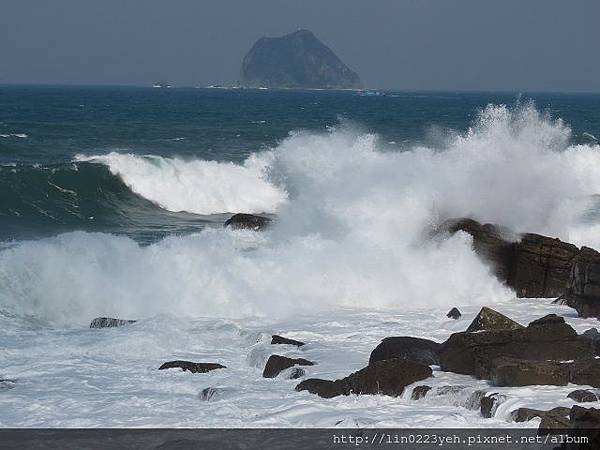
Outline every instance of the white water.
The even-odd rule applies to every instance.
[[[441,340],[468,324],[447,321],[443,314],[456,304],[473,316],[480,305],[501,304],[515,319],[526,322],[551,311],[573,312],[541,303],[517,304],[511,292],[496,281],[472,251],[470,237],[460,233],[440,243],[425,238],[427,228],[447,218],[467,216],[507,225],[518,231],[535,231],[590,245],[600,244],[600,228],[587,226],[580,217],[589,204],[589,196],[600,193],[600,147],[569,145],[570,130],[561,122],[542,117],[531,105],[511,110],[498,106],[488,108],[468,133],[450,137],[437,148],[416,147],[393,153],[382,151],[377,137],[342,126],[323,134],[296,132],[271,151],[253,155],[242,165],[117,154],[78,158],[105,164],[135,192],[170,210],[198,212],[276,212],[277,223],[265,233],[211,229],[189,236],[173,236],[143,248],[127,237],[77,232],[40,240],[4,245],[0,253],[0,306],[8,315],[1,329],[6,364],[0,368],[0,376],[19,379],[16,387],[0,394],[1,425],[55,426],[148,425],[305,425],[334,426],[339,419],[346,425],[429,425],[489,425],[474,412],[426,400],[419,404],[419,415],[410,401],[378,397],[346,398],[329,401],[293,391],[294,381],[261,379],[260,369],[271,348],[258,338],[262,332],[277,331],[316,343],[302,351],[320,363],[308,373],[328,378],[346,375],[363,366],[376,343],[387,335],[415,335]],[[224,362],[233,369],[204,375],[156,372],[156,367],[166,359]],[[92,318],[101,315],[143,319],[127,329],[92,331],[85,328]],[[514,390],[526,402],[564,402],[565,388],[527,389]],[[196,397],[202,388],[217,385],[234,394],[222,402],[202,402]],[[439,380],[481,385],[465,377],[437,373]],[[26,397],[31,406],[21,411],[16,407]]]

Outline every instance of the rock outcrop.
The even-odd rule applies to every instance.
[[[187,361],[177,360],[164,363],[159,368],[159,370],[162,370],[174,368],[179,368],[185,371],[189,371],[193,373],[206,373],[217,369],[226,368],[226,366],[216,363],[198,363]]]
[[[135,320],[125,320],[114,318],[103,317],[99,317],[92,320],[90,324],[90,328],[105,328],[118,327],[134,323],[137,321]]]
[[[272,335],[272,337],[271,344],[275,345],[280,344],[284,344],[291,345],[299,347],[300,347],[306,344],[303,342],[292,339],[286,338],[279,335]]]
[[[550,385],[565,386],[569,381],[569,368],[568,364],[550,361],[537,361],[504,357],[493,359],[490,374],[490,378],[493,385],[500,386]]]
[[[224,227],[229,227],[233,229],[247,229],[255,231],[262,231],[273,221],[267,217],[250,214],[239,213],[234,215],[224,223]]]
[[[593,249],[584,246],[573,262],[566,291],[562,298],[567,305],[577,310],[579,317],[593,317],[600,318],[600,253]]]
[[[459,319],[462,315],[458,308],[454,307],[447,313],[447,317],[455,320]]]
[[[379,394],[393,396],[398,396],[402,394],[405,387],[415,382],[428,378],[433,375],[430,367],[407,360],[397,359],[389,359],[375,362],[360,370],[342,379],[333,381],[317,379],[307,379],[296,386],[297,391],[306,390],[325,398],[330,398],[341,395],[360,394]]]
[[[284,370],[297,365],[304,366],[310,366],[314,365],[314,363],[303,358],[290,358],[278,355],[271,355],[267,361],[263,373],[263,377],[268,378],[274,378],[280,373]]]
[[[490,308],[484,306],[468,327],[466,332],[471,332],[487,330],[515,330],[524,328],[523,326],[504,315]]]
[[[577,402],[595,402],[600,400],[600,394],[596,391],[580,389],[573,391],[569,393],[567,397]]]
[[[439,358],[437,354],[440,344],[426,339],[410,337],[389,337],[384,339],[372,352],[369,360],[369,364],[379,361],[396,358],[403,359],[426,365],[435,365],[439,364]]]
[[[287,88],[347,89],[360,89],[362,84],[358,75],[350,69],[325,45],[311,32],[307,30],[300,30],[284,36],[272,38],[263,37],[257,41],[244,58],[241,69],[241,84],[245,87]]]

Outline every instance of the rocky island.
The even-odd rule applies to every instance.
[[[264,37],[258,40],[244,57],[241,69],[241,83],[242,87],[328,89],[359,89],[363,86],[358,75],[344,64],[334,53],[331,49],[324,44],[309,30],[299,30],[293,33],[280,37],[272,38]]]

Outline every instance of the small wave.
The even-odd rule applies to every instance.
[[[28,135],[24,133],[12,133],[10,134],[0,134],[1,139],[2,138],[6,138],[15,137],[17,138],[24,139],[28,138]]]
[[[106,165],[113,174],[119,176],[132,191],[167,210],[175,212],[187,212],[206,215],[231,212],[266,213],[275,212],[287,199],[286,192],[269,181],[266,169],[272,157],[269,153],[254,154],[241,165],[232,163],[201,160],[187,160],[148,155],[144,156],[112,152],[106,155],[87,156],[78,154],[76,160],[102,164]]]

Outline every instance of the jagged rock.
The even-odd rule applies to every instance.
[[[251,214],[238,213],[234,215],[224,223],[224,227],[229,227],[233,229],[247,229],[255,231],[260,231],[266,228],[272,221],[270,218]]]
[[[469,234],[473,237],[473,248],[482,259],[489,263],[496,276],[510,287],[514,289],[518,297],[549,298],[561,296],[566,289],[570,276],[572,262],[579,253],[579,249],[572,244],[564,242],[558,239],[530,233],[516,236],[508,229],[492,224],[483,224],[471,219],[454,219],[446,222],[436,231],[454,233],[460,230]]]
[[[488,394],[487,393],[481,397],[480,404],[480,411],[481,415],[485,418],[490,418],[494,416],[499,405],[504,402],[507,398],[506,396],[498,393],[494,393]]]
[[[581,251],[574,259],[571,270],[567,289],[565,294],[562,298],[567,305],[575,309],[580,317],[593,317],[600,318],[600,253],[593,249],[586,247],[582,247]]]
[[[490,308],[484,306],[477,315],[467,329],[466,332],[472,332],[484,330],[511,330],[524,328],[523,326],[504,315]]]
[[[568,365],[570,374],[570,382],[580,385],[589,385],[593,387],[600,388],[600,360],[595,358],[580,358],[582,359],[577,359],[572,363]]]
[[[271,345],[272,344],[284,344],[293,345],[299,347],[305,345],[305,343],[300,341],[295,340],[283,337],[279,335],[272,335]]]
[[[489,330],[472,333],[464,332],[454,333],[443,343],[438,352],[440,359],[441,370],[476,376],[477,378],[489,379],[493,360],[499,357],[504,356],[520,359],[543,361],[551,360],[558,361],[564,361],[583,358],[588,358],[594,355],[594,351],[589,341],[580,338],[572,327],[565,323],[564,319],[554,316],[546,317],[531,323],[525,328],[509,330]]]
[[[193,373],[206,373],[217,369],[226,368],[226,366],[216,363],[197,363],[186,361],[177,360],[164,363],[159,368],[159,370],[162,370],[174,368],[180,368],[184,371],[189,371]]]
[[[541,422],[539,428],[540,432],[545,433],[551,430],[569,428],[569,415],[571,411],[569,408],[562,407],[558,407],[548,411],[538,410],[530,408],[519,408],[511,413],[512,420],[516,422],[526,422],[536,418],[541,418]]]
[[[392,396],[398,396],[402,394],[405,387],[415,382],[430,377],[432,372],[430,367],[407,360],[399,359],[387,359],[389,360],[378,361],[340,380],[330,381],[315,379],[306,380],[295,387],[297,391],[307,390],[325,398],[330,398],[339,395],[360,394],[380,394]]]
[[[414,388],[411,395],[411,399],[414,400],[418,400],[426,396],[426,395],[432,388],[431,386],[425,385],[419,385]]]
[[[498,386],[515,386],[538,385],[554,385],[563,386],[568,384],[569,380],[569,371],[568,364],[563,364],[556,362],[526,360],[507,357],[500,357],[493,360],[490,374],[490,378],[493,385]]]
[[[268,378],[272,378],[276,377],[279,373],[288,368],[292,367],[296,365],[307,366],[311,366],[315,363],[302,358],[290,358],[278,355],[271,355],[267,361],[263,373],[263,377]]]
[[[307,30],[299,30],[293,33],[280,37],[272,38],[263,37],[257,41],[244,58],[241,69],[242,85],[248,87],[291,88],[323,88],[356,89],[361,87],[361,81],[357,74],[348,68],[331,50],[315,37],[313,33]]]
[[[125,320],[114,318],[103,317],[99,317],[92,320],[90,324],[90,328],[101,328],[118,327],[134,323],[137,321],[135,320]]]
[[[454,307],[447,313],[447,317],[450,318],[454,319],[456,320],[460,318],[462,314],[461,313],[456,307]]]
[[[568,398],[569,398],[577,402],[595,402],[600,400],[598,393],[590,390],[585,390],[580,389],[572,391],[568,394]]]
[[[403,359],[426,365],[435,365],[439,364],[439,358],[437,354],[440,344],[426,339],[410,337],[389,337],[384,339],[372,352],[369,359],[369,364],[379,361],[397,358]]]

